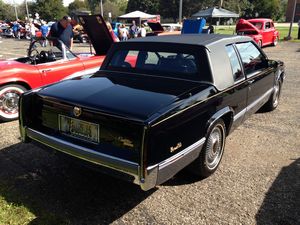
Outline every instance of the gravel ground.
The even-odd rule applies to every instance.
[[[276,110],[270,113],[257,113],[248,120],[228,137],[224,157],[218,170],[213,176],[199,181],[185,171],[181,172],[168,182],[148,192],[143,192],[136,186],[83,168],[77,167],[51,154],[29,144],[20,144],[17,122],[0,123],[0,184],[7,186],[7,191],[0,190],[0,195],[8,202],[25,207],[37,217],[29,224],[174,224],[227,224],[296,225],[300,224],[300,80],[300,43],[282,42],[276,47],[263,48],[270,58],[279,59],[285,62],[287,75],[283,87],[280,105]],[[28,43],[24,41],[16,41],[8,39],[0,39],[0,55],[5,58],[23,55]],[[85,49],[80,45],[76,45],[75,50]]]

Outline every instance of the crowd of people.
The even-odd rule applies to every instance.
[[[11,33],[11,36],[17,39],[24,37],[31,40],[35,39],[36,37],[41,38],[45,38],[45,41],[43,42],[43,46],[47,45],[46,37],[50,35],[59,39],[67,46],[72,50],[74,36],[77,36],[77,34],[83,32],[83,28],[77,24],[73,26],[72,23],[72,19],[68,16],[64,16],[63,18],[49,26],[46,21],[40,20],[35,20],[31,19],[25,22],[19,21],[19,20],[6,24],[6,29],[9,29]],[[114,41],[125,41],[132,38],[142,37],[146,37],[146,30],[144,24],[141,25],[141,27],[137,26],[135,21],[133,20],[130,26],[128,27],[121,23],[117,25],[117,29],[113,32],[112,25],[108,22],[106,23]]]

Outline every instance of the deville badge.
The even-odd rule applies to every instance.
[[[81,115],[82,111],[83,110],[79,107],[75,107],[74,106],[73,111],[74,116],[79,117]]]

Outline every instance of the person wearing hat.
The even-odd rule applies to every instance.
[[[61,20],[55,23],[51,26],[50,32],[50,36],[53,37],[57,38],[63,42],[69,49],[72,49],[73,45],[73,29],[71,23],[71,18],[68,16],[64,16]],[[57,45],[58,42],[53,42],[54,45]],[[61,46],[56,46],[59,47]]]

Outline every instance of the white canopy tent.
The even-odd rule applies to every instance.
[[[134,11],[120,16],[119,15],[118,19],[128,19],[137,20],[138,18],[139,22],[139,25],[141,25],[141,21],[144,20],[156,18],[158,16],[149,14],[139,11]]]
[[[202,17],[209,18],[207,17],[216,18],[238,18],[239,16],[239,14],[230,11],[222,8],[217,7],[213,7],[204,10],[200,10],[200,11],[192,15],[192,17]]]

